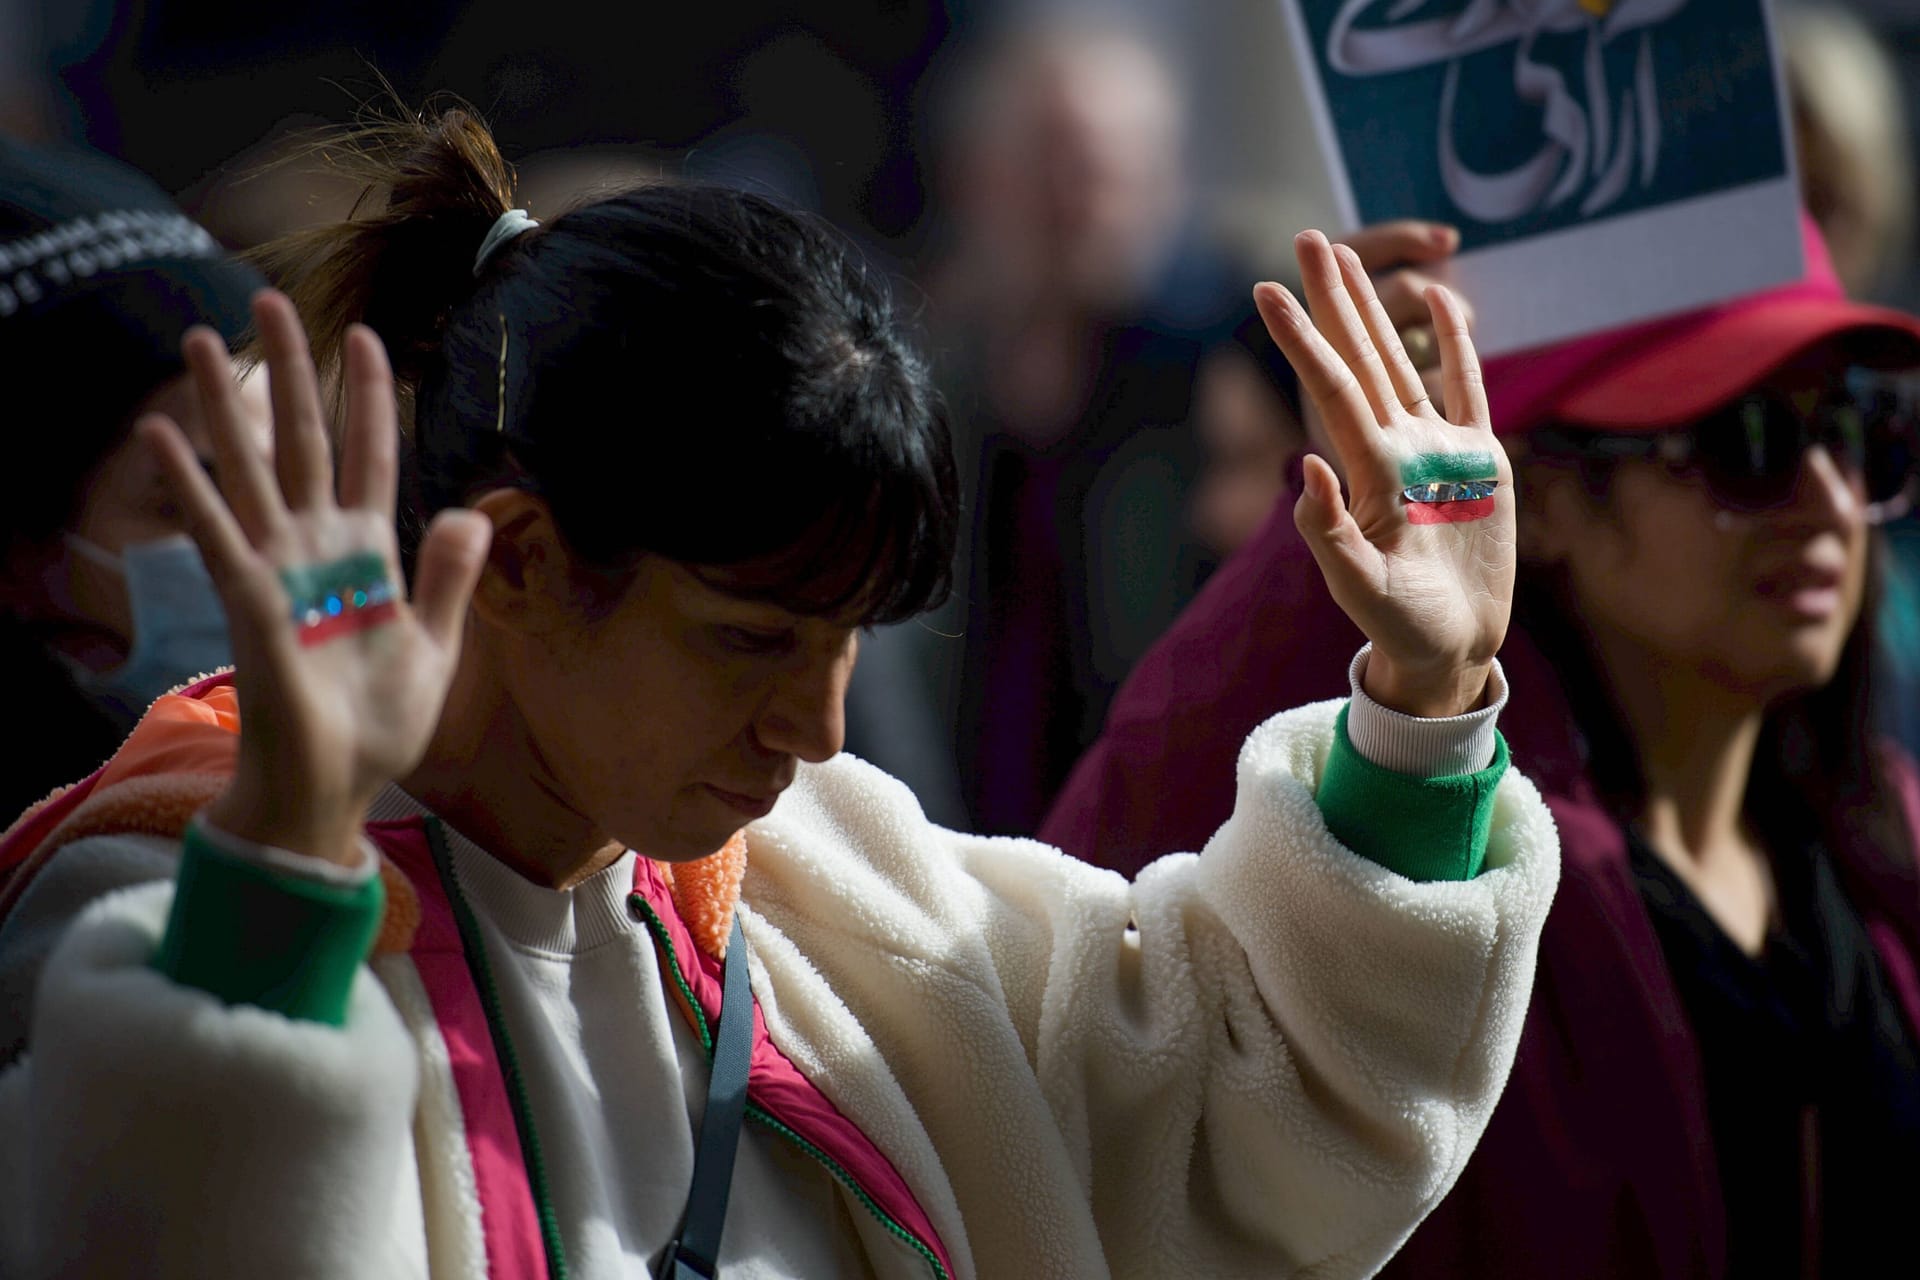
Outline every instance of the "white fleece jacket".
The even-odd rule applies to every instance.
[[[1169,856],[1128,882],[1033,842],[963,836],[929,826],[904,787],[851,757],[810,768],[750,835],[744,918],[755,988],[774,1040],[895,1163],[938,1228],[961,1277],[1368,1276],[1451,1186],[1486,1121],[1511,1063],[1558,865],[1553,827],[1533,786],[1511,771],[1499,788],[1486,870],[1472,881],[1417,884],[1356,856],[1330,838],[1312,797],[1339,705],[1331,702],[1281,715],[1252,734],[1240,758],[1236,812],[1201,854]],[[175,1256],[251,1258],[270,1275],[428,1275],[475,1274],[469,1200],[437,1170],[448,1105],[417,1085],[435,1042],[417,1029],[420,994],[400,965],[362,973],[346,1028],[299,1023],[174,986],[147,969],[172,889],[166,882],[119,892],[84,909],[45,962],[28,1053],[0,1079],[0,1268],[16,1275],[27,1239],[173,1238]]]

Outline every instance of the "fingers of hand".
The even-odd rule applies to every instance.
[[[485,516],[469,510],[449,509],[438,514],[430,526],[419,551],[414,574],[413,611],[427,633],[444,651],[457,653],[467,606],[478,580],[492,541],[493,526]]]
[[[348,330],[345,346],[345,386],[348,402],[339,487],[341,505],[369,509],[390,519],[395,509],[397,486],[397,414],[391,368],[383,345],[370,329],[357,325]]]
[[[1379,558],[1341,501],[1339,482],[1324,459],[1310,453],[1303,460],[1304,490],[1294,509],[1295,523],[1337,597],[1344,595],[1343,589],[1356,581],[1367,582],[1376,577],[1371,564]]]
[[[1337,245],[1334,249],[1346,289],[1353,300],[1373,346],[1382,358],[1397,401],[1410,411],[1419,412],[1426,408],[1427,398],[1416,363],[1411,357],[1374,290],[1373,284],[1357,254],[1349,246]]]
[[[1454,252],[1459,242],[1458,232],[1450,226],[1405,218],[1373,224],[1343,237],[1343,242],[1353,248],[1367,272],[1382,272],[1402,264],[1432,261]]]
[[[1386,363],[1370,337],[1344,279],[1344,272],[1333,248],[1319,231],[1306,231],[1294,239],[1312,320],[1348,368],[1370,407],[1375,423],[1387,423],[1397,414],[1400,402]]]
[[[292,510],[303,510],[333,502],[331,457],[318,382],[303,326],[289,299],[277,292],[263,291],[253,299],[253,316],[267,364],[274,421],[274,463],[284,501]]]
[[[211,578],[225,590],[252,556],[248,538],[177,424],[163,414],[149,414],[136,423],[136,432],[157,458],[168,483],[184,511],[189,532],[200,549]]]
[[[1346,454],[1371,448],[1365,434],[1378,423],[1348,364],[1323,337],[1293,295],[1279,284],[1265,283],[1255,288],[1255,301],[1270,334],[1292,365],[1336,448]]]
[[[1443,403],[1441,380],[1438,376],[1439,350],[1436,334],[1431,323],[1426,293],[1437,282],[1430,276],[1414,270],[1398,270],[1374,281],[1378,297],[1412,364],[1422,372],[1422,381],[1429,397],[1436,405]],[[1453,298],[1464,315],[1470,331],[1476,320],[1471,304],[1458,293]]]
[[[1467,317],[1451,290],[1435,284],[1429,289],[1428,298],[1440,353],[1444,400],[1454,421],[1463,425],[1476,424],[1491,428],[1490,415],[1481,368],[1469,334]]]
[[[225,504],[253,543],[260,544],[285,528],[286,512],[273,471],[249,426],[227,347],[213,330],[196,326],[182,340],[182,353],[200,402]]]
[[[1339,481],[1324,458],[1311,452],[1302,456],[1302,494],[1294,509],[1296,527],[1309,536],[1323,535],[1337,526],[1346,513],[1342,500]]]

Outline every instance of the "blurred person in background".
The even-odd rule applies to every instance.
[[[142,174],[78,148],[41,148],[0,139],[0,376],[13,391],[4,577],[0,582],[0,651],[12,680],[11,705],[19,723],[35,725],[33,750],[13,753],[0,796],[7,817],[102,764],[153,700],[171,688],[231,661],[221,604],[153,455],[133,437],[132,423],[147,411],[174,413],[197,442],[203,433],[179,351],[181,335],[198,323],[236,340],[248,326],[248,295],[264,281],[229,257]],[[266,409],[257,384],[247,398],[264,444]]]
[[[1522,502],[1517,622],[1502,656],[1528,709],[1511,733],[1515,754],[1540,778],[1566,849],[1566,878],[1550,914],[1522,1050],[1486,1138],[1456,1188],[1383,1274],[1603,1278],[1864,1276],[1903,1254],[1920,1172],[1903,1154],[1919,1148],[1920,894],[1913,849],[1920,797],[1910,759],[1874,733],[1877,523],[1900,512],[1912,494],[1920,320],[1848,302],[1810,225],[1802,282],[1688,315],[1490,362],[1485,372],[1497,428],[1515,454]],[[1232,763],[1238,726],[1272,707],[1338,690],[1350,631],[1314,578],[1313,558],[1288,521],[1276,520],[1220,574],[1136,671],[1041,835],[1117,867],[1200,838],[1224,801],[1203,775]],[[1281,635],[1254,655],[1239,637]]]
[[[972,838],[930,825],[903,786],[841,752],[842,698],[865,624],[909,617],[950,586],[959,488],[937,396],[878,279],[828,225],[744,192],[696,184],[645,185],[533,223],[488,132],[460,110],[360,136],[360,216],[298,237],[267,259],[292,292],[254,302],[273,400],[273,465],[251,448],[223,344],[203,330],[185,342],[225,497],[166,419],[141,422],[222,590],[239,669],[159,701],[101,776],[25,818],[0,845],[0,969],[21,997],[0,1006],[0,1268],[9,1274],[791,1276],[1369,1275],[1457,1175],[1506,1075],[1558,860],[1544,805],[1506,766],[1499,663],[1513,581],[1511,472],[1488,426],[1464,315],[1443,290],[1431,295],[1457,421],[1422,398],[1395,336],[1357,318],[1372,292],[1315,233],[1298,242],[1312,314],[1274,285],[1257,296],[1353,476],[1351,511],[1325,464],[1306,465],[1309,522],[1336,592],[1374,643],[1354,659],[1351,697],[1279,716],[1247,745],[1241,806],[1200,855],[1169,859],[1133,883],[1028,841]],[[1474,523],[1423,522],[1400,488],[1403,462],[1461,453],[1502,483]],[[343,392],[337,471],[323,384]]]
[[[1913,266],[1916,175],[1899,74],[1885,45],[1859,17],[1836,4],[1797,0],[1778,8],[1793,114],[1800,181],[1807,208],[1823,231],[1841,280],[1852,296],[1882,297],[1908,279]],[[1885,686],[1878,710],[1883,723],[1910,753],[1920,752],[1920,519],[1911,516],[1889,523],[1880,626],[1886,654]]]
[[[1028,833],[1092,734],[1118,681],[1200,583],[1211,557],[1189,527],[1189,502],[1199,460],[1191,426],[1196,370],[1250,313],[1240,273],[1196,233],[1185,165],[1188,123],[1181,83],[1143,28],[1086,13],[1013,27],[964,52],[935,92],[939,190],[946,235],[928,280],[928,322],[937,370],[951,402],[973,528],[963,550],[965,596],[928,630],[905,636],[946,721],[957,724],[958,765],[974,820],[982,830]]]
[[[1294,489],[1288,478],[1307,442],[1305,427],[1291,407],[1299,388],[1271,377],[1271,364],[1237,342],[1220,346],[1206,356],[1196,375],[1191,423],[1202,459],[1190,500],[1190,529],[1215,558],[1223,561],[1251,539]]]
[[[1836,272],[1849,295],[1877,298],[1902,279],[1913,261],[1916,177],[1899,73],[1885,47],[1868,26],[1844,6],[1812,0],[1788,0],[1777,7],[1791,108],[1801,187],[1806,207],[1823,231]]]

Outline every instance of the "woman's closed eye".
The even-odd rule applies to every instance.
[[[792,628],[765,629],[733,625],[723,625],[717,629],[723,645],[733,651],[746,654],[765,655],[780,654],[790,651],[796,642],[796,631]]]

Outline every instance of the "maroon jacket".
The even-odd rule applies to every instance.
[[[1599,804],[1578,763],[1572,720],[1547,656],[1516,633],[1501,654],[1512,692],[1502,723],[1516,765],[1539,785],[1559,825],[1563,854],[1561,885],[1544,930],[1534,993],[1508,1087],[1459,1182],[1383,1275],[1642,1280],[1721,1277],[1725,1270],[1725,1221],[1696,1045],[1628,865],[1624,833]],[[1231,811],[1234,753],[1252,726],[1288,706],[1346,693],[1346,665],[1362,638],[1333,602],[1283,503],[1253,542],[1224,567],[1128,678],[1111,709],[1102,737],[1079,763],[1039,835],[1079,856],[1130,874],[1160,853],[1198,848]],[[1880,872],[1873,901],[1856,902],[1911,1024],[1920,1027],[1920,984],[1914,969],[1920,930],[1920,885],[1912,875]],[[1920,820],[1920,789],[1909,768],[1900,775],[1909,824]]]

